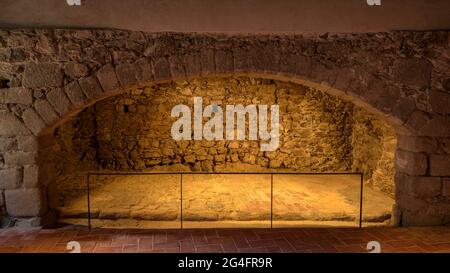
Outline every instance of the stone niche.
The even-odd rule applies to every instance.
[[[375,201],[384,203],[375,206],[380,215],[373,215],[380,222],[389,220],[394,194],[394,156],[396,144],[396,135],[393,129],[382,120],[349,102],[306,86],[270,80],[240,77],[236,78],[218,78],[166,83],[131,89],[123,94],[100,101],[84,110],[56,130],[54,135],[53,162],[58,174],[49,188],[50,207],[57,210],[61,218],[83,218],[86,214],[86,173],[90,171],[121,172],[212,172],[216,173],[235,172],[282,172],[345,173],[364,172],[364,186],[380,198]],[[220,106],[235,104],[249,105],[253,104],[280,105],[280,140],[278,150],[271,152],[262,152],[259,147],[261,141],[205,141],[172,140],[170,129],[176,118],[171,117],[171,108],[180,103],[193,107],[193,98],[197,96],[203,98],[203,106],[214,103]],[[112,207],[99,213],[106,219],[125,218],[133,216],[133,207],[126,210]],[[153,219],[180,219],[175,206],[159,212]],[[104,195],[116,195],[120,188],[116,177],[109,179],[116,189],[114,194],[107,188],[108,179],[102,178],[98,182],[105,191]],[[217,220],[227,209],[217,206],[215,213]],[[358,198],[342,196],[342,198],[354,199],[352,205],[359,206]],[[168,201],[167,190],[164,194],[154,198]],[[131,187],[136,184],[131,179],[121,187]],[[214,199],[220,204],[220,198],[230,197],[217,195]],[[359,185],[355,184],[351,191],[359,192]],[[230,186],[230,190],[237,191],[244,188]],[[175,193],[175,186],[167,182]],[[94,218],[99,216],[98,211],[93,213]],[[131,194],[123,194],[128,198],[133,198]],[[372,198],[368,191],[367,202]],[[252,215],[252,219],[258,219],[258,215]],[[198,216],[191,216],[195,219],[204,219]],[[236,220],[230,215],[227,220]],[[149,216],[137,219],[153,218]],[[120,200],[126,197],[118,196]]]

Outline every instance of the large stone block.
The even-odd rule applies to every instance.
[[[156,81],[161,81],[168,80],[171,78],[170,65],[166,57],[160,57],[154,61],[154,76]]]
[[[115,90],[119,88],[120,86],[118,79],[117,80],[116,72],[112,64],[107,64],[102,67],[97,71],[96,75],[102,87],[106,92],[110,92]]]
[[[89,72],[89,68],[85,65],[80,63],[74,62],[70,62],[66,64],[64,68],[65,74],[72,78],[76,79],[79,78],[87,76]]]
[[[30,132],[27,128],[14,114],[10,113],[8,113],[0,112],[0,135],[3,136],[11,136],[24,135],[28,135],[31,133]]]
[[[15,138],[13,137],[0,137],[0,152],[5,152],[12,151],[17,149],[17,142]]]
[[[447,177],[442,179],[443,186],[442,187],[442,195],[446,197],[450,197],[450,177]]]
[[[411,98],[400,98],[395,104],[391,112],[393,116],[399,119],[404,123],[406,123],[410,117],[412,113],[416,110],[416,105],[413,99]]]
[[[200,55],[199,54],[191,53],[193,54],[188,54],[184,56],[184,61],[186,73],[186,76],[191,77],[198,77],[201,75],[202,71]]]
[[[121,86],[125,87],[137,84],[136,72],[137,74],[136,68],[137,67],[132,64],[126,63],[122,63],[124,64],[117,65],[115,69],[116,70],[116,74]]]
[[[10,168],[8,169],[4,169],[0,170],[0,189],[8,189],[6,190],[18,188],[22,182],[22,169],[18,168]]]
[[[36,163],[37,153],[35,152],[27,152],[15,151],[17,152],[13,152],[5,153],[4,156],[5,164],[9,166],[20,166],[34,164]]]
[[[430,160],[430,174],[434,176],[450,176],[450,155],[446,154],[441,154],[443,155],[437,154],[433,154],[429,156]]]
[[[61,88],[56,88],[54,89],[53,89],[47,93],[47,99],[48,101],[58,113],[61,117],[69,112],[71,108],[71,104],[69,100],[66,96],[63,89]]]
[[[89,100],[94,100],[102,96],[103,90],[98,80],[95,76],[89,76],[91,77],[83,78],[79,79],[78,82],[84,94],[88,99]]]
[[[139,70],[137,74],[136,75],[137,80],[142,83],[145,82],[153,81],[154,80],[153,73],[153,66],[150,60],[151,59],[143,58],[136,61],[135,65],[137,65]]]
[[[431,109],[433,112],[445,114],[450,114],[450,94],[446,92],[436,91],[438,90],[433,90],[431,91],[430,92],[429,97]]]
[[[418,135],[423,136],[446,137],[450,136],[450,117],[443,115],[439,115],[437,114],[431,115],[421,111],[414,111],[410,116],[406,125]]]
[[[428,88],[430,84],[431,74],[433,67],[430,61],[423,58],[403,58],[395,61],[393,68],[393,75],[395,80],[401,83],[412,86],[422,88]]]
[[[237,48],[233,48],[234,66],[234,71],[237,72],[248,72],[249,65],[248,62],[248,49],[245,47],[235,47]],[[212,53],[212,57],[213,65],[214,65],[214,50]],[[204,62],[203,58],[207,57],[202,55],[201,60],[202,58],[202,67]],[[214,70],[214,66],[213,67]]]
[[[436,214],[432,214],[425,210],[420,211],[416,212],[406,210],[402,212],[402,225],[405,226],[435,226],[442,225],[443,223],[443,215]]]
[[[216,74],[215,73],[215,53],[213,49],[205,49],[200,52],[201,70],[201,76],[203,77]]]
[[[26,110],[22,113],[22,118],[26,126],[32,131],[34,135],[38,135],[46,126],[44,122],[36,112],[34,109],[30,108]]]
[[[63,83],[63,73],[59,65],[51,63],[38,63],[40,64],[32,63],[28,63],[25,67],[23,78],[23,85],[26,87],[61,87]]]
[[[170,72],[173,79],[180,80],[185,79],[186,75],[185,70],[183,63],[182,58],[176,55],[172,56],[171,55],[168,59],[170,66]]]
[[[406,151],[401,150],[397,150],[396,157],[396,162],[397,170],[403,173],[410,175],[425,175],[427,170],[427,158],[426,154],[422,153],[417,153]]]
[[[296,56],[295,54],[296,64],[296,75],[300,76],[307,77],[311,74],[312,69],[312,61],[310,57],[302,56],[304,55],[297,54]]]
[[[438,196],[441,194],[442,186],[442,182],[440,177],[422,176],[397,175],[397,184],[400,189],[405,193],[416,197],[425,198],[429,198]]]
[[[65,86],[65,92],[72,103],[75,107],[79,107],[85,104],[85,96],[78,82],[79,81],[73,81]]]
[[[42,99],[35,101],[34,107],[36,111],[45,122],[48,126],[54,123],[59,117],[50,104],[47,100]]]
[[[33,100],[32,94],[31,90],[26,88],[20,87],[14,87],[16,88],[12,88],[0,89],[0,103],[11,104],[19,104],[28,105],[32,104]]]
[[[367,92],[364,93],[363,98],[365,100],[370,104],[374,106],[379,110],[390,113],[400,96],[400,89],[395,87],[396,86],[388,85],[383,80],[377,79],[372,82]]]
[[[5,193],[6,206],[8,214],[15,217],[28,217],[41,216],[47,212],[47,205],[45,195],[41,189],[36,188],[34,189],[22,189],[6,190]]]
[[[23,184],[25,188],[34,188],[38,187],[39,183],[39,167],[36,165],[25,165],[23,171]]]
[[[34,152],[38,151],[39,146],[38,143],[38,138],[34,136],[19,136],[18,138],[17,136],[18,143],[18,147],[20,151],[27,152]]]
[[[234,71],[234,63],[233,56],[231,51],[223,50],[219,50],[215,52],[215,55],[216,73],[221,74],[232,74]]]
[[[412,136],[398,135],[397,139],[398,147],[403,150],[413,152],[424,152],[433,153],[437,151],[438,149],[438,142],[436,138],[430,137],[422,137]]]

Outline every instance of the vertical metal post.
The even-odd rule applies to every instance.
[[[360,176],[360,200],[359,217],[359,228],[363,227],[362,226],[362,218],[363,202],[363,173],[361,173]]]
[[[273,227],[273,173],[271,173],[271,207],[270,218],[271,230]]]
[[[183,228],[183,175],[184,174],[180,173],[180,226],[182,230]]]
[[[90,175],[88,172],[87,179],[87,200],[88,216],[88,228],[91,229],[91,221],[90,204]]]

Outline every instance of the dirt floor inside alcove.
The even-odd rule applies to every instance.
[[[90,177],[90,201],[91,223],[93,227],[137,228],[180,228],[182,219],[183,228],[236,227],[258,227],[265,228],[271,226],[271,209],[273,227],[320,226],[343,226],[356,227],[359,223],[360,195],[360,175],[308,175],[274,174],[273,179],[273,189],[270,174],[184,174],[181,182],[180,174],[153,174],[149,175],[95,175]],[[72,176],[66,181],[73,186],[62,194],[59,201],[58,211],[60,222],[70,224],[87,225],[87,185],[85,176]],[[389,223],[394,200],[388,196],[365,185],[363,191],[363,225],[385,225]],[[273,200],[271,208],[271,191]]]

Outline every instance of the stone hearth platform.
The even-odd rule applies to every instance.
[[[196,174],[183,175],[182,185],[178,174],[158,174],[156,175],[112,175],[90,176],[90,208],[93,227],[132,228],[181,228],[181,205],[182,209],[183,228],[238,228],[243,227],[270,228],[271,196],[271,174],[216,174],[212,175]],[[273,180],[273,227],[320,226],[357,226],[359,221],[360,179],[359,175],[295,175],[275,174]],[[363,221],[365,225],[388,224],[394,199],[365,185],[363,197]],[[61,222],[70,224],[87,225],[87,206],[86,187],[80,186],[76,189],[65,189],[65,198],[58,210]],[[70,185],[81,185],[73,180],[81,177],[75,177],[66,181]],[[181,187],[183,192],[181,201]]]

